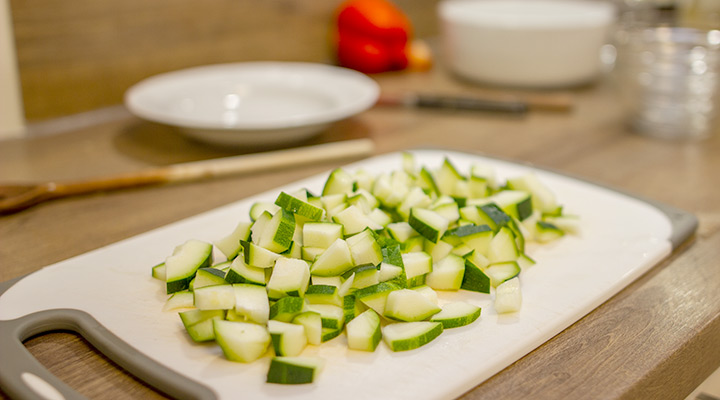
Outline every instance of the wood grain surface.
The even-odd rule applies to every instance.
[[[19,70],[26,118],[31,121],[67,115],[121,103],[125,90],[142,79],[160,73],[200,65],[240,61],[279,60],[330,62],[334,59],[330,37],[332,16],[341,0],[208,0],[200,2],[191,0],[79,0],[70,2],[59,0],[10,0]],[[401,0],[396,3],[405,10],[415,25],[418,38],[437,33],[434,8],[438,0]]]
[[[378,154],[416,147],[440,147],[481,153],[550,168],[690,211],[700,219],[699,233],[668,258],[598,308],[543,345],[465,395],[467,399],[529,398],[536,399],[682,399],[720,365],[720,179],[720,131],[707,141],[686,143],[655,140],[629,132],[612,87],[607,82],[570,91],[575,103],[570,113],[534,112],[524,117],[379,107],[334,125],[309,143],[364,137],[374,139]],[[0,282],[24,275],[44,266],[251,195],[342,165],[342,161],[300,168],[186,184],[137,189],[53,201],[13,215],[0,217]],[[148,123],[129,116],[56,135],[45,133],[25,139],[0,142],[0,181],[39,181],[51,179],[74,179],[243,153],[254,149],[216,149],[189,141],[169,127]],[[64,381],[92,398],[149,398],[162,396],[123,373],[74,334],[62,332],[39,336],[25,343],[33,354]],[[385,92],[419,91],[500,96],[507,93],[458,81],[440,67],[428,73],[394,73],[375,76]]]

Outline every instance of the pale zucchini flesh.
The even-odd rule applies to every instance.
[[[152,272],[151,274],[153,278],[163,281],[166,281],[166,266],[164,262],[162,263],[156,264],[156,265],[152,267]]]
[[[389,324],[382,328],[383,340],[393,352],[413,350],[423,346],[431,342],[441,334],[443,330],[443,326],[441,322],[422,321],[417,322],[401,322]]]
[[[481,314],[481,307],[469,303],[461,301],[447,303],[442,306],[442,310],[436,314],[432,316],[430,320],[434,322],[439,322],[443,324],[443,328],[447,329],[459,327],[471,324],[479,318]]]
[[[184,312],[180,312],[179,315],[184,326],[190,337],[197,342],[202,342],[215,340],[215,333],[213,327],[214,320],[221,320],[225,318],[225,310],[205,310],[193,309]]]
[[[330,247],[317,257],[312,264],[311,269],[311,274],[319,276],[337,276],[342,274],[353,267],[354,265],[350,249],[346,241],[342,239],[338,239],[330,245]]]
[[[266,286],[270,298],[279,298],[285,296],[303,297],[310,281],[310,269],[308,264],[305,260],[286,258],[282,257],[277,260],[274,267],[270,278]]]
[[[235,293],[231,284],[222,284],[220,285],[205,286],[194,290],[194,304],[198,309],[205,310],[227,310],[235,307]]]
[[[323,362],[300,356],[307,345],[320,345],[345,333],[348,349],[373,352],[383,340],[392,351],[412,350],[430,343],[445,329],[469,325],[480,319],[481,307],[462,301],[447,302],[445,291],[466,290],[489,294],[497,313],[518,312],[522,302],[518,275],[536,262],[526,252],[526,240],[545,243],[579,231],[579,218],[570,215],[532,177],[499,182],[490,169],[475,165],[465,175],[446,158],[437,170],[417,165],[411,153],[403,154],[404,169],[374,173],[337,169],[329,176],[320,196],[304,188],[280,193],[274,202],[256,202],[250,209],[250,222],[239,222],[231,233],[210,244],[195,239],[177,247],[171,256],[152,268],[152,277],[164,281],[170,296],[164,309],[180,311],[181,321],[194,341],[216,341],[229,361],[249,362],[275,352],[268,373],[268,382],[293,384],[313,382]],[[212,265],[213,247],[225,256],[221,264]]]
[[[226,272],[224,279],[227,282],[232,284],[239,283],[247,283],[264,286],[266,283],[266,269],[247,265],[242,257],[236,257],[231,264],[230,268]]]
[[[213,242],[214,245],[225,255],[228,260],[231,260],[235,258],[242,248],[240,242],[241,240],[246,241],[249,239],[252,223],[243,221],[241,221],[236,226],[234,230],[228,235]]]
[[[338,306],[342,306],[343,302],[342,298],[339,293],[339,287],[334,285],[313,284],[307,287],[305,294],[305,299],[312,304],[328,304]]]
[[[251,323],[229,321],[218,319],[212,321],[216,341],[222,350],[228,360],[247,363],[254,361],[263,356],[266,352],[270,344],[271,340],[270,334],[265,326]]]
[[[268,331],[271,337],[271,341],[274,351],[277,356],[298,356],[305,348],[308,343],[307,337],[305,331],[305,327],[302,325],[274,320],[270,320],[267,324]]]
[[[346,324],[346,331],[349,349],[372,352],[376,349],[382,338],[380,318],[376,312],[371,309],[368,309],[354,318]]]
[[[461,257],[453,254],[449,254],[445,258],[441,259],[438,263],[433,265],[432,271],[427,275],[426,284],[432,288],[438,290],[459,290],[462,285],[465,273],[465,260]]]
[[[502,283],[496,288],[494,304],[494,308],[498,314],[511,313],[519,311],[522,303],[522,296],[520,286],[520,281],[517,276]]]
[[[270,305],[266,289],[262,286],[250,284],[232,284],[235,297],[235,305],[234,309],[237,314],[242,316],[248,321],[260,324],[264,324],[268,322],[270,313]]]
[[[427,320],[433,315],[441,311],[440,307],[435,303],[431,301],[421,293],[417,291],[409,289],[402,289],[390,292],[387,297],[384,310],[384,316],[393,320],[410,322]]]
[[[322,319],[319,313],[312,311],[304,311],[294,316],[292,322],[303,326],[305,330],[305,333],[308,343],[314,345],[320,345],[322,341]]]
[[[168,294],[188,289],[191,282],[194,278],[196,271],[200,268],[209,266],[212,262],[212,244],[196,240],[189,240],[178,248],[176,252],[165,260],[166,286],[166,290]]]
[[[432,242],[437,242],[443,235],[449,226],[449,221],[443,216],[431,210],[420,208],[411,208],[408,222],[412,228],[424,237]]]
[[[218,269],[210,267],[203,268],[199,268],[196,272],[196,274],[192,284],[192,289],[194,290],[201,287],[208,286],[224,284],[229,283],[224,279],[226,274],[226,273]]]
[[[303,246],[327,249],[335,240],[344,238],[344,230],[341,224],[326,222],[306,222],[303,226]]]
[[[194,296],[193,292],[187,290],[185,291],[175,292],[170,296],[166,302],[163,307],[163,311],[174,311],[180,309],[185,309],[194,308]]]
[[[517,262],[515,261],[507,261],[488,265],[484,272],[490,279],[491,286],[498,287],[502,283],[515,277],[520,274],[521,270]]]

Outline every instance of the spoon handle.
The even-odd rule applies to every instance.
[[[304,165],[325,161],[342,160],[366,156],[372,154],[375,144],[369,139],[353,139],[343,141],[229,157],[170,165],[166,167],[154,168],[136,172],[94,179],[73,182],[53,183],[46,184],[52,198],[150,185],[154,184],[187,182],[238,174],[243,174]]]

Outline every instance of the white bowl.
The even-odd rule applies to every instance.
[[[439,14],[446,60],[451,70],[461,77],[480,82],[507,86],[551,88],[584,84],[597,78],[602,70],[600,55],[602,46],[608,42],[609,30],[616,18],[615,8],[611,3],[583,0],[445,0],[439,4]]]
[[[379,93],[379,86],[374,80],[356,71],[323,64],[287,62],[249,62],[204,66],[166,73],[148,78],[130,88],[125,94],[125,104],[132,113],[147,120],[179,127],[184,134],[201,141],[223,145],[265,145],[297,142],[317,134],[334,122],[364,111],[376,103]]]

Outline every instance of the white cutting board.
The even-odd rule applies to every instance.
[[[19,280],[0,296],[0,322],[17,318],[42,310],[66,308],[84,310],[111,332],[139,352],[165,366],[208,387],[220,398],[237,398],[348,399],[450,399],[458,396],[500,371],[585,315],[672,252],[673,222],[660,209],[638,199],[579,180],[526,166],[470,154],[436,150],[413,151],[419,163],[435,169],[447,155],[459,170],[467,172],[471,163],[483,163],[494,167],[500,180],[534,171],[552,190],[567,212],[580,215],[582,233],[545,246],[531,245],[528,252],[538,263],[521,274],[523,309],[514,315],[498,316],[493,310],[491,296],[467,292],[441,293],[442,300],[465,299],[482,307],[482,317],[470,326],[446,330],[438,339],[417,350],[393,353],[382,343],[374,354],[347,350],[344,335],[320,346],[309,346],[303,354],[326,358],[326,367],[313,384],[292,386],[265,384],[265,376],[269,363],[269,356],[248,365],[227,361],[216,344],[194,344],[188,337],[176,313],[160,311],[166,298],[163,283],[150,278],[150,268],[167,257],[175,246],[191,238],[212,241],[228,234],[240,220],[247,220],[249,205],[258,200],[273,201],[281,189],[287,191],[304,188],[319,194],[327,174],[322,174],[152,231],[44,268]],[[401,168],[401,154],[394,153],[369,159],[347,166],[350,170],[360,168],[375,173]]]

